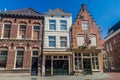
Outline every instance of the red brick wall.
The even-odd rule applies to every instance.
[[[18,28],[18,24],[16,24],[14,23],[11,28],[11,35],[10,33],[11,38],[16,39],[17,38]]]
[[[119,55],[120,51],[120,31],[119,33],[115,35],[109,39],[108,38],[105,42],[105,45],[109,45],[108,46],[109,51],[107,51],[107,54],[108,59],[112,57],[113,57],[113,62],[114,60],[113,65],[116,69],[114,70],[119,71],[120,71],[120,53]],[[109,44],[110,42],[112,46],[112,50],[110,50],[110,45]],[[108,62],[109,64],[110,65],[110,62]],[[115,44],[114,42],[115,39]],[[107,48],[105,49],[107,50]],[[110,68],[110,66],[108,67]],[[114,33],[113,32],[113,34],[114,34]]]
[[[24,68],[30,68],[31,64],[31,50],[27,50],[26,52],[25,50],[24,57]]]
[[[7,69],[10,70],[14,68],[14,64],[15,56],[15,51],[13,50],[9,50],[7,58]]]
[[[2,29],[4,22],[10,22],[12,26],[11,28],[10,39],[0,39],[0,48],[4,47],[8,47],[7,63],[7,67],[6,65],[7,70],[10,70],[14,68],[15,56],[16,48],[19,47],[23,47],[25,50],[24,59],[24,63],[23,65],[24,69],[30,69],[31,65],[31,56],[32,48],[36,48],[40,50],[41,50],[41,46],[42,36],[42,29],[43,25],[42,23],[42,19],[31,19],[31,23],[29,20],[30,19],[24,18],[14,18],[8,17],[10,18],[2,18],[2,22],[0,24],[0,36],[2,33]],[[27,25],[26,32],[26,38],[25,40],[21,40],[17,39],[18,27],[21,22],[27,23],[25,24]],[[32,27],[34,24],[35,23],[41,24],[40,25],[40,38],[41,40],[32,40]]]
[[[32,25],[27,25],[26,32],[26,37],[27,39],[31,39],[32,37]]]
[[[78,14],[78,15],[75,22],[74,21],[74,25],[72,27],[72,31],[71,35],[72,33],[71,42],[71,47],[74,48],[78,48],[77,45],[77,35],[83,34],[84,36],[87,32],[87,34],[92,35],[92,34],[96,35],[97,39],[97,48],[102,49],[103,42],[101,38],[101,34],[100,29],[99,29],[97,24],[96,23],[93,19],[92,17],[86,8],[86,6],[82,6],[82,7],[79,13]],[[103,71],[103,54],[102,53],[98,53],[99,63],[99,70],[102,71]],[[88,31],[83,31],[82,28],[82,21],[88,21],[89,25],[89,27]],[[73,52],[74,54],[74,51]]]
[[[76,36],[79,34],[85,34],[83,30],[82,29],[82,21],[88,21],[89,23],[89,34],[95,34],[97,37],[97,47],[101,47],[100,48],[102,47],[102,43],[101,34],[100,30],[97,25],[88,11],[85,7],[82,7],[82,8],[79,13],[75,22],[74,21],[74,25],[72,27],[72,36],[73,34],[71,41],[72,41],[72,45],[74,48],[77,47],[77,40]],[[82,15],[84,18],[79,17]],[[84,8],[84,12],[83,10]]]

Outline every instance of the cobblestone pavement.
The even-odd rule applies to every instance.
[[[0,74],[0,80],[102,80],[106,78],[106,77],[110,77],[106,74],[96,75],[86,75],[72,76],[63,76],[65,75],[61,76],[34,76],[19,74]]]
[[[111,77],[104,79],[105,80],[120,80],[120,71],[119,73],[117,72],[107,72],[109,73],[105,73]]]

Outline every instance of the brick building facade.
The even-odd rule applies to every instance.
[[[113,71],[120,71],[120,53],[119,55],[120,51],[120,21],[118,22],[110,28],[107,35],[105,39],[105,47],[107,54],[108,68],[108,70]]]
[[[37,74],[39,70],[38,69],[38,65],[40,70],[41,63],[40,65],[40,60],[37,59],[41,56],[41,49],[42,37],[43,19],[44,19],[41,15],[41,14],[34,10],[30,8],[26,8],[24,9],[12,10],[10,11],[0,12],[0,72],[30,72],[35,71],[35,72],[31,74]],[[38,63],[39,61],[39,65]]]
[[[101,32],[95,21],[93,19],[87,9],[85,5],[83,4],[81,7],[81,9],[71,29],[71,48],[73,55],[73,71],[78,72],[84,72],[84,74],[93,74],[97,72],[103,72],[103,62],[102,58],[103,60],[101,49],[102,49],[102,45]]]

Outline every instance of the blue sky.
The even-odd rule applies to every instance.
[[[75,19],[76,18],[79,11],[81,7],[81,4],[85,3],[87,7],[87,8],[98,25],[101,28],[102,32],[102,37],[103,39],[106,35],[109,27],[110,27],[120,20],[120,0],[0,0],[0,10],[3,11],[6,7],[8,11],[9,10],[13,10],[17,9],[26,8],[30,7],[40,12],[40,13],[47,12],[49,8],[50,9],[61,8],[70,13],[72,13],[73,17],[73,23]]]

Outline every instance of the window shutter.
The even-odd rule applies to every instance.
[[[85,41],[84,40],[84,36],[83,35],[79,35],[78,37],[77,35],[77,46],[83,46],[83,45]]]
[[[97,46],[96,37],[96,35],[90,35],[90,38],[88,38],[92,41],[91,42],[90,46]]]

